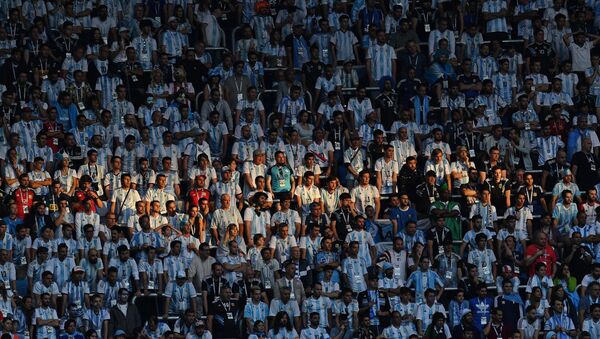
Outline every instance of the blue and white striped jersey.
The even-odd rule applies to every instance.
[[[486,22],[486,30],[488,33],[497,32],[508,32],[508,28],[507,21],[505,17],[498,18],[492,19]],[[482,10],[483,13],[497,13],[508,8],[506,1],[502,0],[488,0],[483,3]]]
[[[377,44],[368,49],[366,57],[367,60],[371,60],[371,72],[373,80],[378,81],[382,78],[387,76],[394,77],[392,65],[396,62],[395,60],[397,59],[395,50],[390,45],[386,44],[383,45]]]
[[[349,30],[346,31],[338,30],[333,35],[330,42],[335,46],[336,56],[336,61],[355,60],[354,51],[354,45],[358,44],[358,40],[353,32]]]

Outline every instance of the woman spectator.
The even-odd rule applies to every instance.
[[[273,323],[273,328],[269,332],[269,339],[298,339],[299,337],[293,325],[287,312],[285,311],[280,311],[275,314],[275,317]],[[274,313],[272,309],[270,316]]]
[[[525,304],[525,308],[532,306],[536,311],[536,316],[540,319],[544,320],[550,317],[549,309],[550,305],[547,299],[542,298],[542,291],[540,287],[533,287],[528,299]]]
[[[302,144],[306,147],[312,143],[313,132],[314,130],[314,125],[310,123],[309,118],[309,113],[304,110],[299,113],[298,118],[298,124],[292,126],[298,133],[300,137]]]
[[[532,163],[530,155],[533,147],[532,146],[527,138],[521,138],[519,133],[517,129],[514,128],[510,130],[508,139],[509,141],[504,159],[509,169],[509,172],[514,173],[518,169],[525,169],[529,171],[532,170]]]
[[[151,73],[151,80],[146,91],[146,96],[152,96],[154,100],[154,104],[153,109],[158,108],[166,108],[168,105],[167,101],[171,94],[169,90],[169,86],[165,83],[161,69],[154,69]]]
[[[416,242],[413,246],[409,257],[407,261],[409,274],[417,270],[418,267],[422,258],[426,257],[424,254],[425,245],[424,244],[420,242]]]
[[[266,51],[263,57],[263,62],[269,67],[274,67],[283,68],[287,67],[287,55],[285,47],[283,43],[282,35],[280,30],[276,29],[271,34],[270,40],[265,49]]]
[[[451,333],[446,321],[444,314],[440,312],[433,313],[433,315],[431,324],[427,328],[425,332],[425,338],[434,339],[441,339],[452,338]]]
[[[244,257],[247,250],[245,242],[243,238],[239,233],[239,229],[237,223],[228,225],[224,236],[220,243],[219,247],[217,247],[217,257],[224,257],[229,255],[229,250],[228,245],[230,241],[237,241],[239,251]]]
[[[57,165],[58,169],[54,173],[53,180],[60,182],[63,192],[69,196],[73,196],[74,193],[79,184],[79,180],[77,174],[75,170],[69,167],[70,159],[68,155],[64,154],[59,154],[59,161]]]
[[[429,68],[426,71],[424,76],[426,81],[431,85],[432,89],[436,94],[436,98],[440,99],[442,91],[448,88],[449,81],[452,81],[456,80],[456,75],[453,66],[449,62],[450,53],[448,51],[439,49],[432,56],[433,62]]]
[[[5,287],[5,284],[0,284],[0,310],[2,310],[3,316],[8,317],[14,316],[15,310],[17,309],[14,297],[13,291]]]

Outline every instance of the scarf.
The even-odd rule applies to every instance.
[[[504,294],[503,296],[505,299],[515,303],[517,303],[524,307],[524,304],[519,294],[517,293],[513,293],[509,294]]]

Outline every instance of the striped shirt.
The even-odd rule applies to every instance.
[[[206,30],[205,28],[206,36],[206,47],[217,47],[221,45],[223,38],[223,32],[216,17],[208,11],[206,12],[199,12],[197,15],[198,21],[206,25]]]
[[[337,103],[333,106],[329,106],[328,102],[324,102],[319,105],[319,106],[317,110],[317,113],[323,115],[324,119],[324,121],[329,121],[333,119],[333,114],[335,111],[339,111],[343,112],[344,110],[343,106],[339,103]]]
[[[66,78],[67,83],[73,83],[74,79],[73,75],[76,70],[79,70],[85,73],[88,72],[88,63],[87,59],[83,58],[76,60],[72,57],[67,57],[63,62],[62,66],[62,70],[66,71],[66,75],[65,80]]]
[[[302,35],[298,38],[292,35],[291,39],[292,44],[291,44],[293,56],[293,66],[296,68],[301,68],[305,63],[309,62],[310,58],[310,51],[308,43]]]
[[[257,306],[254,302],[249,302],[245,305],[244,310],[244,318],[249,319],[254,323],[259,320],[265,322],[266,322],[269,315],[269,308],[267,304],[261,301],[260,300]]]
[[[88,320],[88,324],[89,328],[95,331],[99,337],[101,336],[104,324],[104,321],[110,320],[110,316],[108,310],[104,308],[102,308],[96,312],[94,309],[89,309],[84,313],[83,318]]]
[[[574,223],[576,219],[578,211],[577,207],[575,203],[570,203],[567,207],[562,203],[558,203],[555,207],[552,214],[552,218],[557,220],[558,224],[557,224],[559,232],[564,233],[569,233],[570,229],[570,225]]]
[[[517,36],[523,38],[527,39],[529,41],[533,41],[533,28],[531,19],[523,19],[518,22],[517,27]],[[514,17],[525,13],[537,11],[538,7],[537,6],[537,1],[529,1],[525,4],[521,3],[517,3],[517,5],[514,10]]]
[[[509,73],[517,75],[518,66],[523,65],[523,60],[522,55],[521,53],[515,52],[515,54],[511,56],[508,53],[503,55],[502,58],[504,58],[508,59],[509,63]]]
[[[375,246],[375,244],[372,235],[368,232],[364,230],[359,231],[355,230],[346,235],[345,242],[349,243],[356,240],[359,244],[359,251],[358,255],[362,258],[368,263],[372,262],[371,261],[370,247]]]
[[[270,38],[269,33],[274,27],[273,17],[269,16],[257,15],[258,16],[253,16],[250,22],[250,25],[254,30],[257,42],[257,48],[258,52],[266,52],[267,48]]]
[[[508,103],[512,102],[513,98],[513,94],[512,90],[517,88],[517,80],[515,74],[508,73],[504,74],[499,71],[492,76],[492,80],[495,88],[496,94],[500,96],[504,101]]]
[[[132,45],[135,49],[137,51],[138,61],[141,65],[144,71],[151,71],[153,66],[152,61],[152,54],[157,51],[157,43],[155,39],[149,36],[145,38],[140,36],[133,39]]]
[[[590,86],[589,90],[589,94],[593,95],[600,96],[600,77],[596,76],[593,81],[593,82]],[[591,77],[594,73],[596,68],[600,67],[600,66],[595,66],[597,67],[590,67],[585,70],[585,76],[587,77]]]
[[[392,74],[393,70],[392,66],[397,58],[395,50],[390,45],[386,44],[383,45],[377,44],[370,47],[367,52],[366,59],[371,61],[371,72],[373,80],[378,81],[383,77],[390,76],[395,78],[395,74]]]
[[[278,112],[282,113],[284,116],[284,127],[291,127],[297,124],[299,111],[306,110],[306,106],[304,98],[300,97],[296,100],[292,100],[290,96],[285,96],[281,101],[278,108]]]
[[[168,30],[163,33],[162,38],[162,46],[164,46],[166,52],[170,58],[180,57],[182,54],[183,48],[185,45],[185,41],[184,37],[180,32]],[[172,63],[176,62],[173,58]]]
[[[559,148],[564,148],[565,145],[559,136],[550,136],[545,138],[543,137],[537,137],[536,142],[537,148],[539,155],[538,165],[542,166],[545,163],[549,160],[554,159]]]
[[[530,109],[524,111],[520,110],[512,114],[512,122],[521,122],[526,124],[525,128],[521,130],[521,138],[525,138],[529,141],[531,145],[536,145],[536,135],[535,131],[534,131],[529,128],[527,128],[527,124],[531,124],[533,122],[539,122],[538,116],[536,112]]]
[[[255,87],[259,87],[259,82],[260,78],[264,77],[264,68],[262,62],[258,61],[253,65],[250,65],[247,61],[244,65],[243,70],[243,74],[247,76],[250,80],[250,84]]]
[[[309,315],[314,312],[320,313],[320,320],[319,327],[323,328],[327,328],[329,326],[328,319],[328,312],[332,307],[332,302],[328,297],[324,296],[320,296],[319,298],[310,297],[304,300],[302,307],[302,312]]]
[[[336,54],[336,61],[355,60],[354,49],[354,45],[358,44],[358,40],[353,32],[349,30],[343,31],[338,29],[333,35],[330,42],[335,46]]]
[[[442,39],[446,39],[448,42],[448,48],[451,55],[455,55],[455,47],[456,39],[453,31],[447,29],[443,33],[437,29],[432,31],[429,35],[428,46],[430,55],[433,55],[435,51],[439,48],[439,41]],[[465,33],[463,36],[469,35]],[[474,37],[477,38],[477,35]]]
[[[348,257],[343,261],[342,266],[342,271],[347,275],[349,280],[351,283],[351,288],[353,292],[358,293],[366,290],[367,286],[364,277],[365,274],[367,274],[367,266],[369,266],[366,261],[364,257],[359,256],[356,258]]]
[[[76,14],[89,10],[91,12],[93,9],[93,1],[91,0],[79,0],[77,1],[73,1],[73,13]],[[90,14],[80,18],[81,21],[84,28],[90,28],[91,26],[91,18]],[[109,15],[110,17],[110,13],[109,11]]]
[[[84,308],[83,301],[85,295],[90,293],[88,284],[84,281],[80,281],[77,285],[71,281],[66,282],[61,291],[64,296],[66,294],[68,297],[67,301],[69,305],[74,303],[77,308]]]
[[[537,85],[550,84],[550,83],[546,75],[539,73],[531,73],[524,78],[526,79],[530,79],[534,82],[532,83],[537,86]]]
[[[66,257],[62,262],[58,257],[56,257],[49,260],[48,266],[49,270],[53,273],[53,280],[57,285],[60,290],[61,290],[70,277],[72,269],[76,266],[73,258]]]
[[[480,46],[484,40],[482,34],[478,32],[472,37],[468,32],[463,32],[461,36],[461,42],[463,42],[464,58],[468,58],[473,59],[479,56],[479,52]]]
[[[367,146],[369,142],[373,141],[373,133],[375,130],[379,130],[383,131],[385,130],[382,124],[378,123],[370,124],[366,122],[361,125],[360,126],[358,132],[359,135],[362,139],[362,146],[365,147]]]
[[[354,118],[355,126],[361,126],[363,123],[367,115],[373,111],[373,110],[370,98],[365,98],[360,101],[357,97],[353,97],[348,100],[347,110],[354,113]]]
[[[575,89],[579,81],[579,77],[574,73],[564,74],[566,73],[561,73],[559,74],[554,77],[559,78],[562,80],[562,91],[563,93],[567,93],[571,98],[575,96]]]
[[[551,29],[551,33],[552,45],[553,49],[559,59],[559,63],[568,60],[570,57],[569,48],[564,42],[563,37],[567,34],[571,33],[571,28],[564,28],[561,30],[555,29]]]
[[[44,320],[59,320],[57,313],[55,309],[50,307],[45,308],[36,308],[33,318],[36,319],[38,318]],[[51,326],[47,325],[48,326],[36,326],[36,333],[38,338],[55,338],[57,337],[55,328]]]
[[[164,259],[163,266],[167,273],[168,281],[174,281],[176,278],[177,272],[181,271],[186,269],[186,262],[185,258],[181,255],[177,256],[170,255]]]
[[[309,41],[311,46],[316,45],[319,50],[319,60],[325,64],[332,64],[332,55],[330,49],[330,45],[333,34],[328,32],[322,32],[314,34]]]
[[[502,17],[489,20],[486,23],[486,30],[488,33],[497,32],[508,32],[508,27],[506,17]],[[482,9],[481,9],[483,13],[498,13],[508,8],[506,1],[500,0],[488,0],[483,3]]]
[[[498,66],[495,59],[489,55],[485,57],[481,56],[476,57],[473,61],[473,72],[477,74],[479,78],[483,80],[490,79],[494,73],[498,71]]]

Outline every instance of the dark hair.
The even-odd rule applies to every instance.
[[[291,320],[289,316],[286,311],[279,311],[276,315],[274,321],[274,326],[273,331],[274,335],[278,334],[281,327],[281,320],[285,315],[288,319],[288,323],[284,326],[288,332],[293,330],[292,329],[292,325]]]

